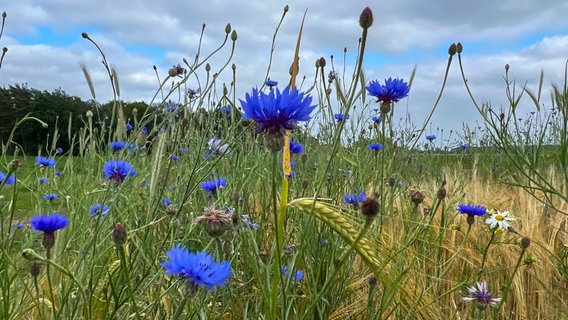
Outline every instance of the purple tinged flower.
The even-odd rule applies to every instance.
[[[368,148],[375,151],[378,151],[383,149],[383,145],[379,143],[372,143],[368,145]]]
[[[58,149],[57,147],[55,151],[58,155],[59,154],[63,153],[63,149],[61,147],[58,147]]]
[[[346,120],[350,118],[349,114],[345,115],[341,113],[337,113],[333,115],[335,116],[334,117],[337,122],[343,122],[341,121]]]
[[[225,179],[223,178],[217,178],[216,180],[212,181],[205,181],[201,183],[202,189],[209,192],[214,193],[218,190],[217,189],[223,188],[225,187],[227,183]]]
[[[220,107],[219,111],[224,114],[229,115],[231,115],[232,110],[230,106],[223,106],[225,107]]]
[[[379,116],[374,116],[373,115],[372,120],[374,123],[378,123],[383,119]]]
[[[370,95],[376,97],[378,102],[388,103],[393,102],[397,102],[408,95],[410,89],[407,83],[401,79],[397,78],[393,79],[390,77],[386,79],[384,85],[380,84],[378,80],[372,80],[366,88]]]
[[[38,180],[39,183],[42,184],[47,184],[49,181],[49,179],[45,177],[39,177]]]
[[[125,126],[126,130],[129,131],[133,129],[133,126],[129,123],[128,122]]]
[[[198,89],[191,89],[191,88],[187,90],[187,94],[189,99],[192,99],[197,97],[198,94],[199,96],[200,91],[199,87]]]
[[[301,143],[290,140],[290,150],[291,154],[299,154],[303,153],[303,147]]]
[[[434,135],[426,135],[426,139],[430,142],[434,141],[436,138],[436,136]]]
[[[257,121],[256,133],[265,132],[277,136],[282,136],[286,130],[292,130],[296,128],[296,122],[305,121],[309,121],[311,112],[315,109],[316,105],[311,105],[312,100],[311,96],[301,93],[297,90],[286,87],[282,92],[277,88],[266,94],[253,88],[251,94],[247,93],[244,101],[240,100],[244,112],[243,119]]]
[[[178,157],[174,154],[171,155],[171,160],[174,161],[178,161],[179,159],[179,157]]]
[[[112,151],[117,152],[125,148],[126,147],[126,143],[122,141],[114,141],[109,144],[109,148],[110,147]]]
[[[7,179],[5,173],[0,171],[0,184],[5,183],[6,185],[10,185],[14,184],[15,180],[15,178],[13,174],[11,174]]]
[[[44,195],[44,199],[50,201],[56,200],[58,197],[58,195],[53,193],[49,193],[51,194],[46,194]]]
[[[461,144],[460,147],[462,150],[468,149],[469,147],[469,145],[465,144]]]
[[[62,171],[57,170],[55,173],[56,176],[61,176],[62,175]]]
[[[42,168],[49,167],[53,167],[56,165],[56,161],[54,160],[55,159],[38,156],[37,158],[36,156],[36,163]]]
[[[25,224],[20,222],[21,223],[14,223],[13,226],[15,229],[21,229],[25,227]]]
[[[497,307],[500,301],[501,303],[501,298],[493,298],[491,293],[489,292],[487,282],[483,281],[484,282],[477,282],[475,286],[468,286],[467,289],[471,296],[462,298],[463,301],[468,302],[472,301],[476,302],[479,309],[484,309],[488,306]]]
[[[103,205],[100,203],[95,203],[89,207],[89,212],[91,216],[95,216],[100,214],[104,218],[107,214],[109,210],[109,208],[107,205]]]
[[[289,268],[286,266],[282,266],[282,274],[285,278],[286,277],[290,276],[292,281],[301,281],[303,278],[303,271],[299,269],[297,270],[295,274],[293,274],[289,273]]]
[[[166,252],[169,260],[162,264],[166,274],[172,274],[176,275],[180,278],[188,281],[190,288],[194,289],[199,286],[215,292],[217,286],[225,286],[228,278],[232,275],[230,269],[230,265],[228,261],[218,262],[213,260],[212,256],[204,250],[195,253],[189,252],[187,248],[175,245],[171,250]]]
[[[165,108],[166,112],[173,113],[178,109],[178,105],[170,102],[168,102],[167,104],[166,102]]]
[[[212,156],[219,156],[223,154],[227,151],[228,147],[228,144],[221,144],[221,140],[217,139],[210,139],[208,142],[208,152],[205,156],[206,159],[208,159]]]
[[[104,164],[103,168],[106,178],[113,181],[118,183],[122,183],[128,177],[132,177],[136,175],[137,171],[127,162],[123,160],[110,160]]]
[[[253,230],[257,230],[259,226],[258,224],[253,222],[248,214],[244,214],[242,215],[241,216],[241,223],[244,228],[248,228]]]
[[[171,205],[172,203],[170,199],[168,198],[164,198],[163,203],[165,207],[167,207]]]

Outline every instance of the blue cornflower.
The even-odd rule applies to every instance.
[[[129,131],[133,129],[133,126],[129,123],[128,122],[125,126],[126,130]]]
[[[225,187],[227,183],[225,179],[223,178],[217,178],[216,180],[212,181],[205,181],[201,183],[202,189],[209,192],[214,193],[218,190],[217,189],[223,188]]]
[[[63,153],[63,149],[61,147],[58,147],[58,149],[57,147],[55,151],[58,155],[59,154]]]
[[[49,179],[45,177],[39,177],[38,180],[39,183],[42,184],[47,184],[49,181]]]
[[[41,168],[48,167],[53,167],[56,165],[56,161],[53,159],[39,156],[37,157],[36,158],[36,162]]]
[[[372,143],[368,145],[368,148],[375,151],[378,151],[383,149],[383,145],[379,143]]]
[[[25,224],[20,222],[21,223],[14,223],[13,226],[15,229],[21,229],[25,227]]]
[[[291,276],[291,280],[296,281],[301,281],[303,278],[303,271],[299,269],[300,270],[297,270],[295,275],[289,275]],[[282,274],[284,277],[288,277],[289,273],[289,268],[286,266],[282,266]]]
[[[176,104],[174,104],[170,102],[168,102],[167,104],[166,102],[165,108],[166,112],[168,112],[172,113],[176,111],[178,109],[178,105]]]
[[[364,193],[360,193],[360,194],[356,196],[355,194],[344,194],[344,199],[347,204],[349,204],[358,205],[362,200],[366,198],[366,194]]]
[[[6,185],[10,185],[14,184],[15,180],[15,178],[13,174],[11,174],[7,179],[5,173],[0,171],[0,184],[4,183],[4,180]]]
[[[271,89],[279,84],[278,83],[277,81],[269,80],[271,79],[267,80],[265,84]]]
[[[193,99],[193,98],[197,97],[197,94],[198,96],[200,92],[200,88],[196,89],[191,89],[191,88],[187,90],[187,94],[189,99]]]
[[[110,144],[109,145],[112,150],[112,151],[117,152],[125,148],[126,147],[126,143],[122,141],[113,141],[115,142],[110,142]]]
[[[350,118],[349,114],[345,115],[341,113],[337,113],[333,115],[335,116],[334,117],[337,122],[341,122],[345,119],[346,120]]]
[[[50,201],[56,200],[58,197],[58,195],[53,193],[49,193],[51,194],[46,194],[44,195],[44,199]]]
[[[224,286],[227,280],[232,274],[230,270],[230,265],[228,261],[218,262],[214,261],[211,255],[204,250],[195,253],[189,252],[187,248],[175,245],[171,250],[166,252],[169,260],[162,264],[166,274],[173,274],[177,275],[181,278],[187,280],[191,289],[195,289],[195,287],[200,286],[215,292],[217,286]]]
[[[178,161],[179,159],[179,157],[178,157],[174,154],[171,155],[171,160],[174,161]]]
[[[127,162],[123,160],[109,160],[103,165],[103,170],[107,179],[122,183],[128,177],[132,177],[136,175],[137,171]]]
[[[426,135],[426,139],[431,142],[437,138],[435,135]]]
[[[54,213],[49,215],[41,215],[32,217],[29,222],[32,227],[36,230],[41,231],[45,233],[53,233],[58,230],[66,227],[69,223],[69,222],[66,216],[57,214],[58,213]]]
[[[244,112],[243,119],[251,120],[255,120],[257,123],[256,133],[265,132],[277,136],[282,136],[286,130],[292,130],[296,128],[296,122],[310,120],[310,113],[315,109],[316,105],[311,105],[312,100],[311,96],[299,92],[298,90],[292,89],[288,86],[282,92],[277,88],[269,93],[260,92],[256,89],[252,89],[252,94],[246,94],[245,101],[240,100]]]
[[[390,77],[385,80],[385,84],[381,85],[377,80],[372,80],[366,88],[370,95],[376,97],[378,102],[388,103],[393,102],[397,102],[408,95],[410,89],[407,83],[402,80],[397,78],[393,79]]]
[[[171,205],[172,203],[170,199],[168,198],[164,198],[163,203],[165,207],[167,207]]]
[[[467,289],[471,297],[463,297],[461,301],[470,302],[472,301],[477,303],[477,307],[480,309],[485,309],[487,306],[498,307],[499,303],[501,302],[502,298],[494,298],[488,289],[487,281],[476,282],[476,285],[468,286]]]
[[[290,140],[290,150],[291,154],[299,154],[303,153],[303,147],[301,143]]]
[[[248,214],[244,214],[242,215],[241,216],[241,223],[244,228],[248,228],[253,230],[257,230],[259,226],[258,224],[253,222]]]
[[[470,148],[468,147],[470,146],[464,143],[460,145],[460,148],[463,150]]]
[[[383,119],[379,116],[374,116],[373,115],[372,120],[374,123],[378,123]]]
[[[61,176],[62,175],[62,171],[58,170],[56,171],[55,172],[56,177],[57,176]]]
[[[466,204],[460,203],[457,208],[457,211],[462,214],[465,214],[475,216],[484,216],[487,212],[487,211],[486,207],[480,205],[476,205]]]
[[[29,223],[35,230],[40,231],[44,233],[42,244],[44,248],[49,249],[53,247],[55,242],[55,231],[65,228],[69,224],[69,220],[64,215],[60,215],[55,213],[48,215],[41,215],[32,217]]]
[[[227,115],[231,115],[232,110],[230,106],[223,106],[225,107],[220,107],[219,111],[222,113],[226,114]]]
[[[89,212],[91,216],[95,216],[99,214],[103,217],[105,217],[107,214],[109,210],[109,208],[107,205],[103,205],[99,203],[95,203],[89,207]]]

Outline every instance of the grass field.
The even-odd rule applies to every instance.
[[[362,63],[355,68],[351,86],[341,86],[338,79],[325,79],[304,90],[288,90],[270,83],[242,98],[226,92],[220,98],[212,94],[219,85],[212,80],[202,87],[198,97],[180,99],[175,109],[165,103],[179,91],[186,97],[185,82],[206,66],[198,59],[185,76],[166,78],[176,83],[156,109],[165,119],[149,131],[144,127],[157,119],[149,114],[126,130],[119,103],[106,123],[94,125],[93,113],[85,115],[87,125],[74,137],[71,150],[57,150],[57,138],[37,154],[24,149],[8,155],[13,141],[3,141],[0,169],[3,175],[0,190],[1,251],[0,268],[0,319],[563,319],[568,317],[568,244],[566,225],[568,210],[568,161],[566,136],[568,120],[568,93],[565,89],[552,96],[558,115],[531,140],[519,138],[514,107],[499,116],[474,103],[486,120],[483,139],[455,148],[426,135],[425,127],[409,135],[410,128],[397,128],[393,123],[399,100],[406,98],[412,78],[370,82],[361,74]],[[364,10],[360,22],[363,29],[360,56],[364,57],[365,38],[369,23],[369,12]],[[362,115],[348,128],[345,120],[355,104]],[[325,61],[318,61],[317,67],[324,74]],[[461,52],[454,46],[450,58]],[[551,131],[559,138],[550,143]]]

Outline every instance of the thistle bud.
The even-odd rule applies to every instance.
[[[360,16],[359,22],[361,27],[364,29],[368,29],[373,23],[373,15],[371,9],[368,7],[366,7],[362,12]]]
[[[455,55],[457,51],[457,45],[454,43],[452,43],[448,49],[448,54],[451,56]]]
[[[122,246],[126,243],[128,235],[126,229],[119,223],[117,223],[113,229],[112,234],[112,239],[115,245],[118,246]]]

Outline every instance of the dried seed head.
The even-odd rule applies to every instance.
[[[192,222],[195,224],[201,224],[209,235],[213,237],[220,237],[228,230],[232,227],[233,216],[235,215],[235,208],[228,208],[224,210],[216,208],[213,205],[208,207],[204,208],[203,214],[199,216]]]

